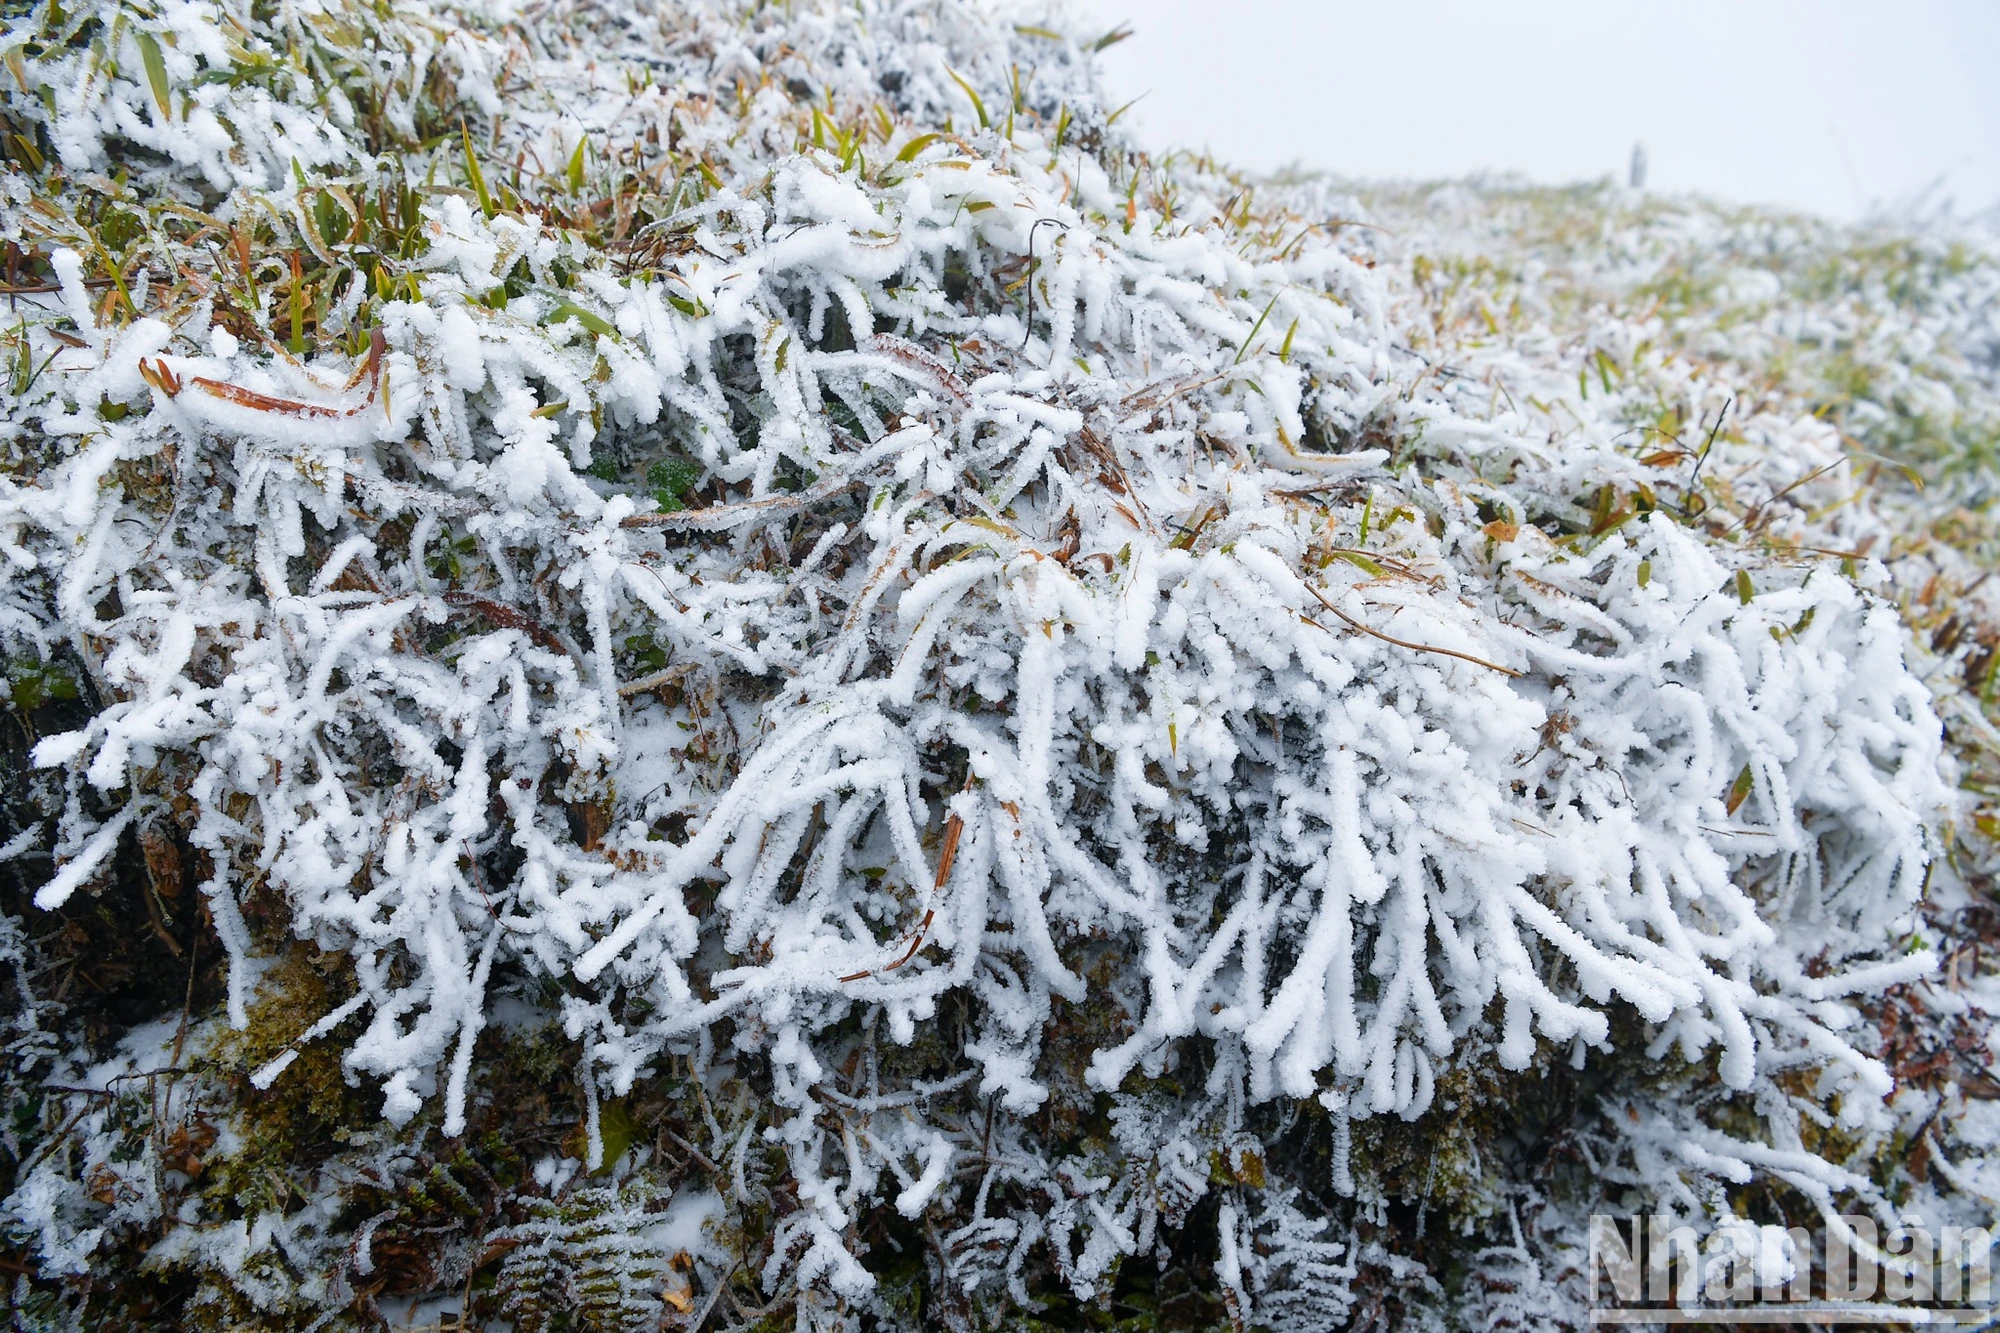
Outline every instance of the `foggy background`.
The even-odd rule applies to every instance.
[[[1953,199],[1961,215],[2000,207],[2000,0],[1911,0],[1898,4],[1835,0],[1686,0],[1677,3],[1439,0],[1232,0],[1079,0],[1078,11],[1103,29],[1129,23],[1135,35],[1104,53],[1111,107],[1145,94],[1124,116],[1149,148],[1206,146],[1231,163],[1263,172],[1293,163],[1355,177],[1425,179],[1512,171],[1542,184],[1625,176],[1635,141],[1646,147],[1649,187],[1857,218],[1878,207]]]

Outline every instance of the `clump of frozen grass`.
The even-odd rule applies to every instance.
[[[33,754],[69,782],[42,910],[89,890],[131,828],[171,820],[210,869],[200,889],[230,963],[225,1021],[247,1023],[265,953],[245,904],[275,899],[292,936],[347,959],[348,993],[250,1079],[263,1090],[324,1041],[394,1125],[464,1134],[497,1004],[535,1006],[573,1041],[588,1168],[609,1167],[601,1108],[685,1064],[709,1079],[762,1070],[763,1129],[797,1205],[774,1224],[758,1276],[825,1315],[876,1299],[855,1228],[878,1214],[928,1219],[948,1283],[1028,1305],[1023,1264],[1046,1262],[1080,1300],[1219,1191],[1215,1270],[1235,1321],[1337,1318],[1359,1266],[1411,1262],[1325,1222],[1356,1180],[1342,1150],[1357,1120],[1425,1117],[1455,1071],[1619,1060],[1705,1070],[1755,1112],[1728,1134],[1670,1106],[1604,1149],[1680,1206],[1711,1207],[1703,1182],[1771,1172],[1828,1209],[1867,1182],[1800,1146],[1796,1087],[1852,1132],[1882,1123],[1891,1076],[1849,1030],[1851,999],[1925,973],[1930,955],[1904,952],[1945,804],[1938,724],[1877,562],[1844,552],[1885,527],[1855,486],[1838,435],[1779,396],[1757,402],[1609,319],[1585,347],[1518,340],[1450,361],[1405,333],[1420,287],[1323,219],[1208,170],[1152,164],[1107,136],[1080,44],[964,8],[901,3],[753,15],[676,2],[616,16],[558,5],[523,21],[449,8],[38,8],[8,24],[37,50],[5,106],[47,157],[8,176],[6,224],[54,289],[25,302],[0,514],[11,642],[86,661],[104,707]],[[1331,1174],[1259,1192],[1209,1161],[1267,1106],[1327,1123]],[[86,1168],[65,1154],[15,1193],[47,1263],[82,1268],[109,1230],[84,1204],[35,1202]],[[1118,1146],[1079,1150],[1035,1128],[1039,1111],[1106,1096]],[[943,1026],[954,1034],[941,1078],[885,1085],[875,1053]],[[748,1136],[711,1119],[704,1151],[744,1203]],[[1074,1065],[1047,1043],[1095,1011]]]

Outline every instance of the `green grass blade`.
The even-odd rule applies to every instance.
[[[912,139],[895,157],[896,163],[907,163],[912,161],[932,144],[944,137],[941,133],[933,132],[924,134]]]
[[[495,214],[496,208],[480,170],[466,123],[461,120],[461,131],[467,175],[481,206],[484,216],[490,220]]]
[[[1150,94],[1150,90],[1132,99],[1119,107],[1108,116],[1106,120],[1107,127],[1116,123],[1121,116],[1133,106]]]
[[[150,32],[140,31],[135,35],[152,93],[164,119],[172,119],[170,86],[161,48],[156,37]]]
[[[544,316],[540,322],[545,325],[561,322],[566,319],[575,319],[593,334],[609,337],[615,336],[615,327],[601,316],[566,301],[556,306]]]
[[[946,66],[946,72],[966,94],[973,103],[981,128],[991,128],[991,123],[982,99],[972,85],[955,71]]]
[[[1282,290],[1273,295],[1240,346],[1232,364],[1240,364],[1246,355],[1251,344],[1265,323],[1272,309],[1283,292]]]

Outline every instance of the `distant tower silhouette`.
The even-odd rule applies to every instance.
[[[1643,190],[1646,186],[1648,162],[1646,150],[1642,142],[1634,144],[1631,156],[1628,177],[1628,185],[1635,190]]]

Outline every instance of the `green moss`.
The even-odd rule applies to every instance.
[[[249,1075],[293,1047],[302,1033],[347,999],[344,989],[349,973],[339,965],[342,956],[323,953],[297,942],[259,978],[258,997],[248,1010],[248,1025],[242,1030],[220,1029],[209,1055],[236,1085],[241,1149],[217,1171],[211,1189],[233,1195],[244,1189],[261,1195],[270,1192],[266,1174],[282,1165],[285,1171],[310,1170],[354,1130],[377,1121],[367,1097],[348,1084],[339,1056],[345,1047],[338,1033],[298,1048],[298,1056],[264,1092],[249,1086]]]

